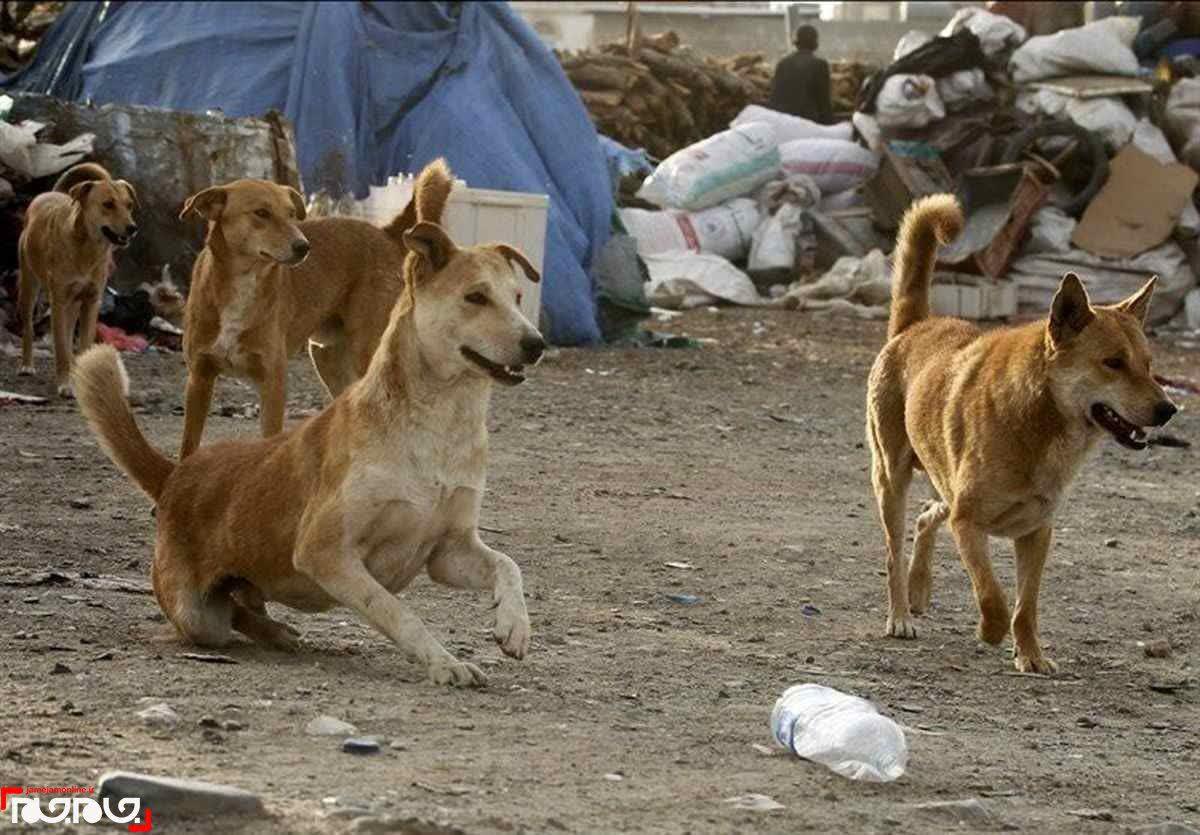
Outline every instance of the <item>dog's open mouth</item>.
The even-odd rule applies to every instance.
[[[1143,429],[1122,418],[1116,411],[1102,403],[1096,403],[1091,410],[1091,417],[1096,424],[1109,432],[1119,443],[1128,448],[1136,450],[1141,450],[1147,448],[1146,435]]]
[[[506,385],[517,385],[526,379],[523,371],[525,366],[519,365],[503,365],[492,362],[478,353],[464,346],[459,349],[466,358],[484,370],[495,380]]]
[[[130,240],[129,236],[121,235],[117,233],[107,226],[102,226],[101,231],[106,239],[115,246],[123,248],[128,245]]]
[[[264,250],[260,250],[260,256],[267,260],[272,261],[285,266],[295,266],[303,262],[307,256],[307,252],[301,255],[293,254],[283,257],[276,256]]]

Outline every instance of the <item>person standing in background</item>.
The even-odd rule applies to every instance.
[[[777,111],[805,118],[820,124],[832,124],[830,69],[827,62],[815,55],[819,44],[818,33],[812,25],[801,25],[795,32],[793,41],[796,51],[781,60],[777,66],[773,79],[771,94],[767,106]]]

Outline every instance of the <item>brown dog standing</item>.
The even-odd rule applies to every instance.
[[[50,300],[57,392],[62,396],[71,396],[69,380],[77,325],[80,351],[94,344],[100,301],[113,265],[113,249],[125,247],[137,231],[132,212],[138,204],[134,188],[124,180],[113,180],[103,166],[85,162],[68,169],[55,184],[54,190],[37,196],[28,207],[19,244],[19,303],[23,326],[21,375],[33,375],[33,314],[40,282],[46,286]]]
[[[155,595],[167,618],[185,638],[204,646],[223,646],[236,630],[259,642],[288,648],[296,643],[293,631],[268,616],[263,601],[275,601],[306,612],[347,605],[426,668],[432,681],[462,686],[486,681],[478,667],[455,659],[428,631],[410,604],[395,595],[423,571],[440,584],[491,592],[495,607],[494,637],[506,654],[521,659],[528,648],[530,632],[519,569],[509,557],[483,544],[477,527],[487,467],[487,409],[494,382],[512,386],[524,381],[524,366],[539,361],[546,343],[520,310],[521,284],[539,277],[524,255],[503,244],[457,248],[438,225],[420,222],[407,233],[406,283],[367,371],[320,414],[273,438],[215,442],[176,464],[151,447],[136,424],[124,395],[128,383],[115,350],[99,345],[81,358],[75,373],[80,406],[110,457],[157,502],[157,537],[152,573]]]
[[[1037,605],[1041,576],[1050,545],[1052,517],[1088,451],[1106,432],[1127,448],[1142,449],[1146,446],[1143,426],[1165,424],[1177,410],[1150,374],[1151,357],[1143,329],[1155,278],[1119,305],[1092,306],[1078,277],[1069,273],[1063,278],[1047,320],[985,332],[959,319],[930,317],[928,295],[937,247],[956,238],[963,225],[961,210],[951,195],[935,195],[914,203],[905,217],[898,238],[888,340],[872,367],[867,391],[867,436],[872,452],[874,489],[887,542],[888,612],[887,633],[900,638],[916,637],[910,614],[922,613],[930,606],[933,539],[938,527],[948,519],[961,558],[970,577],[980,613],[979,638],[996,645],[1012,630],[1016,669],[1049,674],[1057,669],[1038,644]],[[906,572],[903,551],[906,495],[914,469],[924,469],[938,495],[917,520],[912,563]],[[1016,558],[1016,597],[1011,622],[1006,597],[993,575],[988,550],[989,535],[1014,539]]]
[[[191,454],[200,443],[217,375],[226,374],[250,380],[258,387],[261,400],[260,425],[264,437],[283,430],[287,359],[308,343],[311,360],[330,395],[334,397],[365,372],[402,286],[401,265],[407,252],[402,234],[420,218],[438,222],[454,182],[444,162],[437,159],[420,174],[409,207],[384,229],[354,218],[334,217],[306,220],[302,198],[292,189],[261,180],[242,180],[204,190],[188,199],[180,218],[194,211],[208,221],[207,244],[195,262],[185,316],[184,349],[188,370],[181,458]]]

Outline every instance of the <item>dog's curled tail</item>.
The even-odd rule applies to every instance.
[[[98,164],[89,162],[75,165],[63,173],[55,183],[53,190],[62,193],[69,193],[71,188],[80,183],[90,181],[107,180],[111,179],[109,172]]]
[[[896,252],[893,261],[892,300],[887,337],[894,337],[915,323],[929,316],[929,290],[938,247],[950,243],[961,233],[964,223],[962,211],[955,197],[949,194],[934,194],[916,201],[907,211],[902,221],[898,235]]]
[[[129,382],[127,373],[115,349],[105,344],[90,348],[78,358],[72,374],[76,397],[83,413],[108,456],[152,498],[157,501],[176,464],[150,445],[136,423],[127,399]]]
[[[444,158],[438,158],[427,165],[418,176],[414,186],[412,197],[402,213],[395,218],[384,230],[394,241],[403,245],[403,234],[422,220],[440,224],[443,212],[454,185],[454,180],[450,169]]]

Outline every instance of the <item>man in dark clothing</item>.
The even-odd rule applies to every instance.
[[[771,109],[808,119],[821,124],[832,124],[830,72],[828,62],[815,56],[818,46],[818,35],[816,29],[810,25],[801,25],[793,36],[796,51],[779,62],[773,78],[771,95],[767,105]]]

